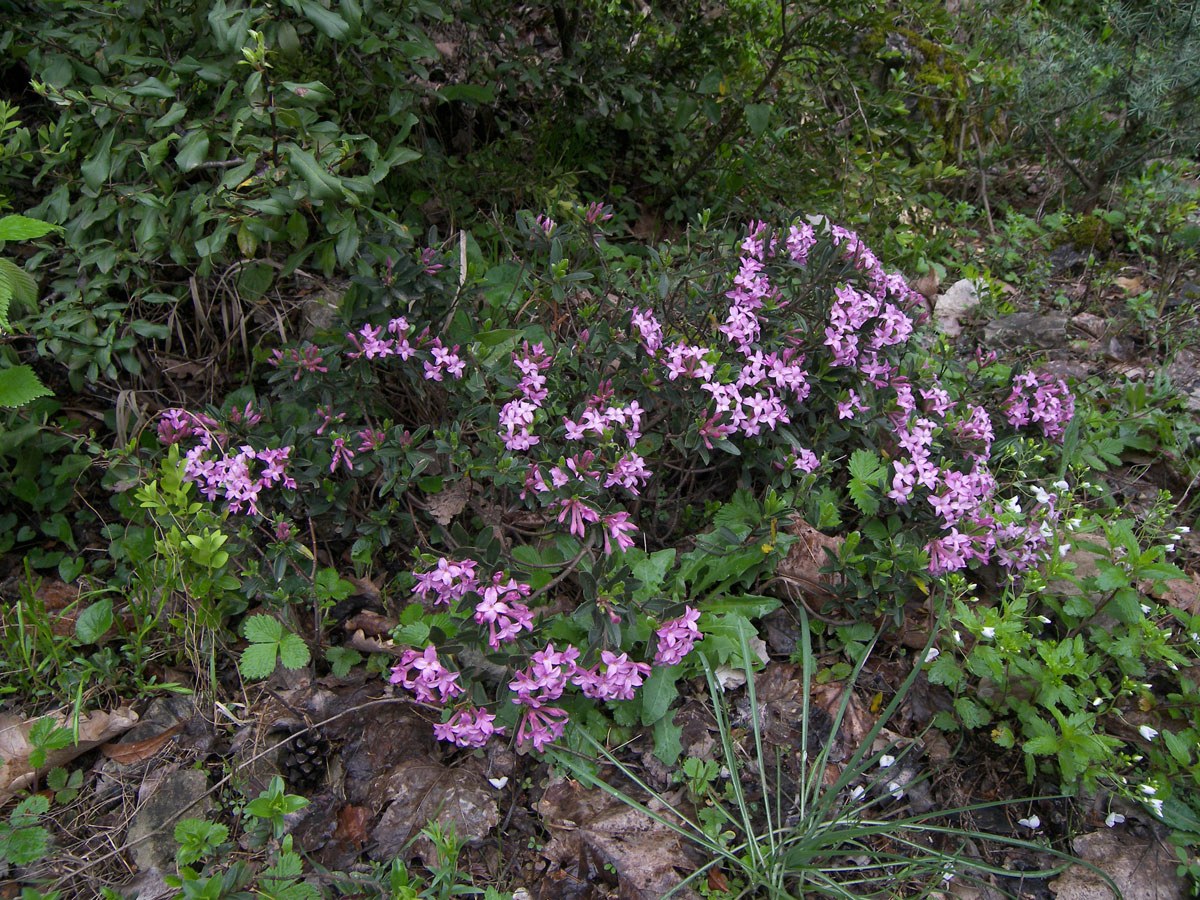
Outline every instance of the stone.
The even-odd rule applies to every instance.
[[[1057,274],[1069,273],[1074,274],[1082,271],[1086,265],[1089,255],[1078,251],[1069,243],[1065,243],[1054,249],[1049,255],[1052,273]]]
[[[949,337],[956,337],[962,333],[961,319],[965,317],[969,311],[981,305],[976,284],[968,279],[962,279],[952,285],[946,293],[938,296],[935,302],[934,313],[938,330]]]
[[[1048,349],[1065,345],[1068,318],[1062,313],[1046,313],[1022,312],[1001,316],[988,323],[984,331],[984,338],[987,346],[1000,345],[1011,348],[1030,346],[1042,349]]]
[[[154,869],[173,872],[177,845],[174,839],[174,825],[184,818],[204,818],[212,809],[212,802],[206,794],[208,788],[206,775],[202,770],[190,769],[177,769],[165,776],[157,788],[133,814],[126,836],[126,843],[137,866],[143,871]],[[183,814],[175,818],[183,810]]]
[[[1071,847],[1077,855],[1109,876],[1127,900],[1182,900],[1188,895],[1184,881],[1176,872],[1178,860],[1167,843],[1154,835],[1139,837],[1123,829],[1107,829],[1075,837]],[[1060,877],[1048,883],[1058,900],[1106,900],[1115,896],[1104,877],[1092,869],[1077,864],[1072,866]]]

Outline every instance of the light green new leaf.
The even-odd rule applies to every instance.
[[[274,671],[276,664],[278,643],[255,643],[246,648],[242,653],[239,664],[239,668],[244,678],[252,679],[265,678]]]
[[[58,226],[39,220],[19,215],[8,215],[0,219],[0,241],[37,239],[52,231],[57,230]]]
[[[284,632],[282,624],[271,616],[260,614],[247,619],[244,624],[244,633],[247,640],[256,643],[277,643],[282,637]]]
[[[303,639],[291,632],[285,632],[279,643],[280,660],[287,669],[297,669],[306,665],[310,659],[310,652]]]
[[[41,396],[49,395],[53,393],[39,381],[29,366],[22,365],[0,370],[0,407],[11,408],[18,408]]]
[[[105,597],[89,606],[77,619],[75,628],[77,637],[83,644],[94,644],[113,626],[112,601],[111,597]]]

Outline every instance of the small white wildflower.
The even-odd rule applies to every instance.
[[[1043,624],[1051,624],[1053,620],[1043,615],[1039,615],[1038,620]]]
[[[1071,544],[1061,544],[1058,549],[1058,551],[1060,558],[1064,558],[1070,552],[1071,548]]]
[[[850,797],[852,801],[856,801],[860,799],[865,795],[866,791],[864,787],[860,785],[853,786]]]
[[[940,654],[940,650],[935,647],[931,647],[925,655],[923,662],[930,663],[937,659]]]
[[[944,884],[949,884],[955,876],[955,873],[951,870],[949,862],[944,866],[944,870],[941,877]]]
[[[495,778],[489,778],[488,781],[495,789],[501,789],[505,787],[509,780],[507,776],[503,776]]]
[[[1148,796],[1154,796],[1157,792],[1157,788],[1153,785],[1147,784],[1139,785],[1139,790],[1144,794]]]
[[[1043,521],[1039,525],[1038,531],[1042,537],[1048,540],[1054,536],[1053,528],[1047,522]]]
[[[1138,728],[1139,732],[1144,739],[1148,741],[1152,741],[1157,736],[1159,732],[1155,729],[1147,725],[1143,725]]]
[[[1038,504],[1047,504],[1053,501],[1053,496],[1039,486],[1034,486],[1034,497]]]
[[[1146,801],[1153,811],[1154,815],[1160,818],[1163,816],[1163,809],[1164,801],[1158,798],[1154,798]]]
[[[1174,543],[1169,543],[1164,545],[1165,552],[1171,553],[1175,552],[1176,546]]]
[[[953,638],[955,642],[961,644],[962,640],[960,631],[956,630],[953,633]],[[1195,640],[1200,641],[1200,636],[1193,633],[1192,637]]]
[[[1114,812],[1110,812],[1105,819],[1105,825],[1110,828],[1125,821],[1125,816],[1119,813]]]
[[[892,781],[888,783],[887,788],[893,798],[898,801],[903,798],[905,792],[898,781]]]
[[[1140,608],[1144,615],[1149,615],[1151,612],[1151,607],[1146,604],[1140,604]]]
[[[1067,531],[1075,531],[1081,526],[1082,522],[1081,518],[1072,518],[1067,521],[1066,525]]]
[[[1053,482],[1051,486],[1057,490],[1061,492],[1065,492],[1069,490],[1069,484],[1064,480],[1058,480],[1060,481]]]
[[[1181,534],[1187,534],[1191,532],[1190,527],[1186,526],[1178,526],[1177,531]]]
[[[1036,829],[1040,827],[1041,824],[1039,816],[1034,815],[1027,818],[1023,818],[1018,820],[1017,824],[1022,825],[1030,829]]]
[[[879,758],[879,766],[882,768],[889,768],[896,762],[895,757],[885,754]]]
[[[1200,633],[1195,632],[1191,632],[1189,636],[1191,640],[1196,642],[1200,642]]]
[[[981,632],[981,636],[986,639],[990,639],[994,638],[995,634],[995,628],[991,626],[984,626]]]
[[[1098,707],[1102,705],[1104,701],[1101,697],[1096,697],[1092,702],[1093,707]]]
[[[1020,514],[1022,511],[1019,498],[1013,496],[1003,503],[1003,505],[1008,511],[1014,514]]]

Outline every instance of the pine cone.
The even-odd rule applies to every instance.
[[[290,741],[285,750],[282,762],[282,772],[290,787],[299,790],[313,790],[322,786],[327,774],[327,760],[331,750],[330,742],[319,731],[303,731]]]

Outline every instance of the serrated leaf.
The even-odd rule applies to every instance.
[[[268,615],[260,614],[248,618],[243,625],[243,632],[247,640],[257,643],[274,643],[279,641],[283,635],[284,631],[282,624],[276,619]]]
[[[275,643],[255,643],[243,650],[238,667],[244,677],[250,679],[266,678],[275,670],[279,644]]]
[[[981,727],[990,721],[990,715],[984,707],[967,697],[958,697],[954,703],[955,710],[966,729],[973,729]]]
[[[287,631],[282,637],[279,643],[279,653],[282,664],[289,669],[297,669],[307,665],[311,657],[307,644],[296,634]]]
[[[1025,742],[1023,746],[1023,751],[1028,754],[1041,755],[1049,755],[1057,753],[1059,746],[1059,740],[1056,736],[1043,735],[1031,739]]]
[[[1130,624],[1141,621],[1143,617],[1141,606],[1142,596],[1131,587],[1125,587],[1117,590],[1106,608],[1116,619],[1124,624]]]
[[[0,407],[11,408],[18,408],[39,397],[50,395],[52,392],[40,382],[29,366],[22,365],[0,370]]]
[[[57,226],[40,220],[19,215],[7,215],[0,219],[0,241],[10,241],[36,239],[57,229]]]
[[[856,478],[851,481],[847,489],[849,496],[862,513],[868,516],[873,516],[877,514],[880,506],[880,502],[874,491],[873,487]]]
[[[16,865],[28,865],[46,854],[48,836],[47,831],[38,825],[12,830],[8,835],[0,838],[0,854],[10,863]]]
[[[879,459],[874,453],[860,448],[852,454],[847,467],[852,478],[867,482],[873,482],[877,480],[883,468]]]
[[[352,667],[363,660],[362,654],[353,649],[341,647],[329,647],[326,651],[326,658],[331,665],[333,675],[338,678],[344,678],[349,672]]]

